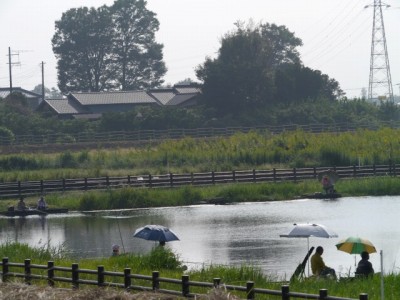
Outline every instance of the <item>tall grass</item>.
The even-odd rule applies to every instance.
[[[189,137],[178,140],[171,140],[159,143],[133,148],[124,149],[67,151],[60,153],[47,154],[41,153],[4,155],[0,155],[0,177],[2,181],[30,180],[108,176],[116,176],[176,173],[213,171],[227,171],[245,169],[264,169],[274,167],[338,166],[358,164],[387,164],[400,162],[400,129],[383,128],[377,131],[359,130],[355,132],[333,133],[329,132],[316,134],[299,130],[273,135],[266,130],[254,131],[247,133],[237,133],[229,137],[194,139]]]

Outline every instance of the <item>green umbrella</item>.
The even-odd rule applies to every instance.
[[[336,246],[338,250],[346,252],[350,254],[360,254],[365,251],[369,253],[373,253],[377,252],[375,246],[368,240],[363,238],[357,237],[349,237],[345,239],[340,241]]]
[[[369,253],[373,253],[377,252],[375,246],[368,240],[363,238],[357,237],[349,237],[345,239],[340,241],[336,245],[337,249],[341,251],[343,251],[350,254],[360,254],[365,251]],[[356,256],[355,258],[355,266],[356,264]]]

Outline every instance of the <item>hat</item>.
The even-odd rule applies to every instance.
[[[119,250],[120,246],[117,244],[113,244],[112,246],[112,250]]]

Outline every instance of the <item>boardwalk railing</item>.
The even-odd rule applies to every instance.
[[[365,166],[325,167],[281,169],[229,171],[196,173],[149,175],[114,177],[82,178],[49,180],[8,182],[0,183],[0,198],[14,198],[22,195],[26,196],[52,192],[61,192],[77,190],[83,191],[88,190],[127,187],[145,187],[149,188],[168,187],[177,187],[187,185],[199,186],[229,183],[241,183],[276,182],[291,181],[296,182],[306,180],[317,179],[319,172],[329,169],[335,170],[341,179],[357,178],[377,176],[397,176],[398,166],[394,165],[369,165]]]
[[[238,132],[246,133],[252,131],[268,131],[275,134],[287,131],[300,130],[317,133],[324,132],[341,132],[354,131],[358,129],[365,129],[376,130],[382,127],[400,128],[400,122],[382,122],[379,124],[367,123],[356,124],[341,123],[329,124],[310,124],[304,125],[294,124],[274,126],[270,125],[252,127],[200,128],[187,128],[160,130],[112,131],[114,132],[101,132],[91,133],[85,132],[74,134],[57,133],[38,135],[17,135],[13,137],[0,136],[0,146],[35,145],[58,144],[100,143],[113,142],[138,142],[169,139],[178,139],[186,137],[200,138],[207,137],[230,136]]]
[[[225,284],[218,278],[214,278],[212,283],[192,281],[190,281],[189,275],[182,275],[181,279],[161,278],[158,271],[153,271],[151,276],[131,274],[131,268],[125,268],[123,272],[114,272],[106,271],[103,266],[98,266],[97,270],[84,269],[80,269],[78,263],[73,263],[71,268],[56,266],[53,261],[48,261],[47,266],[43,265],[31,264],[31,260],[27,259],[22,263],[9,262],[8,258],[4,257],[1,263],[2,270],[1,274],[3,282],[6,282],[13,278],[23,278],[26,284],[31,284],[35,281],[47,281],[49,286],[55,287],[57,282],[64,283],[69,283],[73,289],[78,289],[80,285],[94,285],[100,287],[111,287],[122,288],[127,290],[148,291],[156,292],[186,297],[194,297],[201,294],[206,294],[207,290],[215,288],[222,288],[225,290],[236,291],[245,295],[246,299],[255,299],[257,295],[267,295],[276,296],[276,299],[289,300],[293,297],[297,299],[351,300],[356,300],[353,298],[348,298],[329,296],[326,289],[319,290],[319,294],[310,294],[295,292],[291,292],[288,285],[283,285],[280,290],[273,290],[256,288],[253,281],[248,281],[245,286],[238,286]],[[368,295],[364,293],[360,293],[358,300],[368,300]],[[191,291],[192,286],[196,291]]]

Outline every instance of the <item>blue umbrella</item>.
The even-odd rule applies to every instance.
[[[174,232],[172,232],[169,228],[159,225],[147,225],[145,226],[137,229],[133,235],[133,237],[141,238],[147,240],[157,241],[162,242],[168,242],[172,241],[179,240],[179,239]]]

